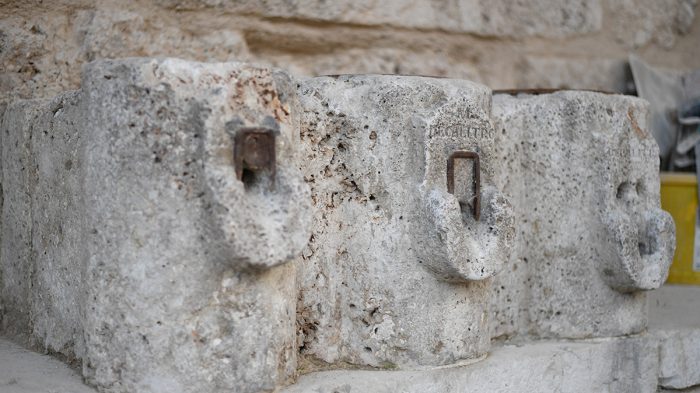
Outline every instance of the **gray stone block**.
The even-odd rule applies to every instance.
[[[297,253],[307,241],[309,194],[296,162],[297,122],[294,86],[287,75],[236,63],[204,64],[172,60],[129,60],[94,63],[85,69],[83,77],[87,138],[85,191],[86,195],[89,298],[93,307],[86,319],[87,360],[83,369],[91,382],[115,391],[200,391],[231,390],[253,392],[272,389],[296,370],[294,311],[296,296],[293,264],[283,264]],[[238,180],[233,156],[235,135],[248,127],[269,129],[276,134],[276,174],[260,171]]]
[[[9,104],[4,113],[2,127],[2,183],[3,189],[2,234],[0,252],[0,262],[2,266],[3,330],[13,335],[28,337],[30,332],[30,307],[31,291],[30,280],[32,269],[30,261],[32,257],[31,222],[31,198],[33,187],[31,179],[34,167],[31,155],[31,126],[40,113],[39,107],[21,102]]]
[[[240,64],[204,64],[174,60],[135,59],[92,63],[84,70],[82,90],[50,101],[19,101],[8,106],[2,125],[4,203],[2,225],[3,332],[15,336],[27,335],[36,345],[81,359],[86,380],[107,392],[191,392],[229,390],[252,392],[272,389],[296,372],[296,356],[294,314],[296,301],[295,266],[288,263],[308,241],[310,218],[309,191],[297,166],[298,112],[294,82],[285,74]],[[239,133],[253,129],[274,135],[275,170],[258,166],[260,157],[248,151],[239,177],[234,153]]]
[[[3,224],[2,249],[0,256],[4,279],[2,289],[7,304],[3,330],[26,338],[38,336],[41,344],[55,351],[71,353],[76,336],[73,331],[80,326],[80,311],[77,300],[77,286],[62,286],[69,282],[80,282],[80,265],[71,263],[80,259],[77,253],[80,237],[82,204],[78,192],[80,180],[80,164],[77,157],[80,135],[71,123],[78,121],[76,93],[67,93],[50,100],[18,101],[9,105],[1,127],[3,151]],[[66,265],[51,263],[55,259],[67,261]]]
[[[30,139],[31,149],[31,220],[30,224],[32,236],[31,259],[26,262],[31,270],[31,319],[32,337],[38,346],[63,354],[73,359],[84,355],[83,326],[87,284],[84,276],[86,258],[83,233],[85,208],[82,191],[84,178],[83,151],[82,113],[80,109],[79,93],[71,92],[43,102],[24,102],[28,105],[39,104],[40,114],[35,122],[29,123],[32,130]]]
[[[20,100],[9,105],[0,130],[4,149],[2,177],[7,194],[3,199],[3,241],[0,253],[0,265],[5,279],[1,286],[6,305],[2,330],[8,334],[25,339],[27,343],[74,358],[83,355],[82,325],[85,298],[83,278],[85,257],[82,238],[84,203],[80,192],[83,178],[81,151],[82,134],[80,128],[82,114],[79,109],[79,93],[69,92],[50,100]]]
[[[387,368],[443,365],[484,356],[488,349],[488,308],[489,281],[507,258],[514,230],[510,205],[492,185],[493,155],[493,131],[490,121],[490,90],[468,81],[428,78],[367,75],[312,78],[301,83],[300,94],[305,117],[301,128],[305,158],[304,175],[312,190],[315,214],[312,239],[299,260],[301,293],[297,312],[301,329],[300,345],[307,358],[335,364],[347,363]],[[480,221],[474,217],[474,160],[458,160],[455,164],[454,196],[447,189],[447,160],[454,151],[471,151],[480,154],[481,190]]]
[[[496,148],[502,165],[497,167],[496,182],[512,200],[518,228],[517,240],[507,272],[495,278],[493,336],[509,336],[520,333],[546,337],[578,338],[621,335],[640,332],[646,327],[646,305],[643,290],[657,288],[666,280],[674,249],[674,226],[670,216],[659,207],[658,147],[647,130],[648,106],[638,98],[587,92],[560,92],[535,96],[495,95],[493,112],[496,131]]]

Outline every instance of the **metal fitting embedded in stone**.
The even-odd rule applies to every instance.
[[[480,212],[480,201],[481,197],[480,182],[480,166],[478,153],[462,151],[453,152],[448,159],[446,177],[447,175],[447,190],[450,194],[454,194],[455,172],[455,160],[460,159],[468,159],[473,160],[473,171],[472,175],[474,192],[474,196],[470,198],[471,202],[472,203],[466,202],[471,207],[475,220],[479,222]]]
[[[239,130],[236,134],[234,144],[234,159],[237,179],[242,181],[244,177],[244,173],[248,171],[256,173],[262,171],[266,171],[273,183],[274,181],[276,167],[275,130],[260,128],[245,128]]]

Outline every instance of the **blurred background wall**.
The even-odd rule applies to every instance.
[[[272,0],[158,0],[150,1],[82,0],[0,1],[0,102],[16,98],[48,97],[62,90],[79,88],[80,65],[95,59],[137,56],[171,56],[204,61],[247,61],[283,67],[299,75],[351,73],[390,73],[458,77],[485,83],[494,89],[513,88],[585,88],[628,93],[634,90],[627,62],[629,53],[635,53],[652,65],[681,70],[700,68],[700,24],[697,0]]]

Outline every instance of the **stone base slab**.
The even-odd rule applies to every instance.
[[[658,359],[652,339],[646,335],[636,337],[601,339],[581,341],[545,341],[525,344],[520,346],[508,345],[494,348],[486,360],[471,365],[420,371],[384,371],[346,370],[319,372],[300,377],[296,384],[280,391],[286,393],[327,392],[358,393],[362,392],[385,393],[424,393],[489,392],[570,392],[575,393],[592,392],[656,392]]]

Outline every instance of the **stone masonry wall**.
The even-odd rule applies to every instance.
[[[483,83],[494,89],[531,87],[586,88],[621,92],[626,90],[629,77],[626,61],[628,53],[633,52],[655,65],[682,68],[700,67],[700,58],[696,55],[700,34],[697,0],[538,0],[525,3],[506,0],[459,0],[363,1],[277,0],[264,2],[225,0],[179,0],[137,1],[96,0],[22,1],[2,0],[0,8],[0,102],[15,98],[50,97],[62,91],[79,88],[80,67],[91,60],[136,56],[165,56],[204,61],[246,61],[282,67],[298,75],[357,73],[413,74],[462,78]]]

